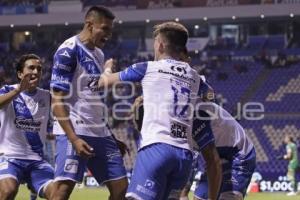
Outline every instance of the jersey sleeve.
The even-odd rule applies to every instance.
[[[5,85],[1,88],[0,89],[0,95],[3,95],[9,92],[14,89],[14,88],[7,85]]]
[[[193,123],[192,134],[193,138],[198,146],[200,151],[205,148],[208,144],[213,143],[215,140],[215,138],[214,138],[211,126],[211,121],[208,119],[210,118],[208,114],[204,111],[200,110],[195,114]]]
[[[142,63],[137,63],[132,65],[119,73],[119,77],[121,81],[124,81],[137,82],[141,81],[145,75],[147,70],[148,62],[140,62]]]
[[[54,62],[51,79],[50,86],[51,89],[56,90],[68,92],[70,91],[70,87],[75,71],[77,63],[75,49],[65,48],[59,48],[55,54],[54,57]]]

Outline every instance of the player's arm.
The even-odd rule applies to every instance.
[[[211,200],[216,200],[218,195],[221,184],[222,178],[222,169],[221,160],[219,157],[216,147],[214,143],[209,143],[201,152],[206,163],[207,170],[208,186],[208,198]]]
[[[199,150],[202,154],[207,166],[208,189],[208,197],[213,200],[217,199],[218,194],[222,179],[222,168],[221,161],[217,152],[215,144],[215,139],[212,130],[211,126],[210,117],[205,111],[199,110],[195,113],[193,124],[193,139],[198,144]]]
[[[114,84],[122,81],[137,82],[141,81],[145,75],[147,68],[147,62],[139,63],[134,64],[122,71],[117,73],[112,73],[112,69],[114,66],[114,61],[111,59],[105,63],[105,70],[103,74],[101,76],[98,82],[98,87],[101,88],[105,88],[113,86]]]
[[[12,89],[7,87],[2,88],[0,91],[0,109],[1,109],[8,104],[15,98],[23,91],[28,89],[35,80],[30,80],[31,76],[31,74],[26,74],[22,80],[21,80],[19,85],[16,88]]]
[[[64,99],[67,94],[65,92],[61,91],[53,91],[52,102],[52,110],[54,115],[62,128],[66,134],[70,142],[71,142],[75,149],[78,155],[87,158],[93,156],[93,148],[92,148],[83,140],[78,137],[75,132],[71,122],[69,118],[69,113],[64,102]]]
[[[54,116],[66,134],[76,151],[78,155],[87,158],[93,156],[93,149],[83,140],[78,137],[75,132],[71,121],[69,118],[69,110],[66,103],[64,101],[66,98],[66,96],[75,91],[72,91],[72,81],[75,71],[77,63],[76,54],[72,49],[66,48],[61,48],[54,54],[54,63],[51,80],[50,86],[52,93],[52,111]],[[64,56],[67,52],[68,56]]]
[[[283,158],[286,160],[291,160],[292,158],[292,150],[289,146],[287,149],[287,153],[286,156],[285,154]]]

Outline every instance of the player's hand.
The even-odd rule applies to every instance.
[[[77,155],[79,155],[79,156],[87,159],[95,156],[94,151],[93,153],[93,148],[90,146],[83,140],[79,138],[72,142],[72,143],[76,151]]]
[[[29,74],[25,74],[23,78],[22,78],[18,87],[18,90],[21,92],[25,90],[27,90],[35,85],[38,81],[37,75],[36,77],[34,74],[28,73]]]
[[[105,62],[104,67],[105,72],[108,73],[110,72],[111,73],[115,71],[116,64],[116,60],[115,60],[111,58],[112,59],[109,59]]]
[[[123,142],[119,140],[115,139],[115,140],[120,151],[122,156],[124,156],[126,153],[126,151],[129,155],[129,150],[126,144]]]

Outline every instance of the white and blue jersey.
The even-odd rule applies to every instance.
[[[70,113],[70,119],[77,135],[82,135],[96,137],[104,137],[112,135],[106,127],[107,119],[107,110],[103,100],[106,94],[101,93],[98,89],[98,81],[103,70],[104,58],[103,52],[98,48],[91,50],[84,46],[77,36],[73,36],[67,40],[59,47],[54,56],[54,62],[50,86],[53,91],[63,91],[69,94],[64,101],[66,103]],[[56,120],[54,123],[54,134],[64,134],[63,130]]]
[[[201,146],[210,140],[203,140],[205,135],[212,140],[212,133],[215,141],[215,143],[221,158],[224,158],[230,160],[234,157],[239,156],[243,157],[249,154],[254,147],[253,144],[246,134],[242,126],[224,109],[220,106],[212,102],[202,102],[197,105],[197,110],[198,108],[196,119],[194,120],[193,131],[194,129],[193,136],[202,139],[196,142]]]
[[[195,117],[193,127],[193,137],[200,150],[206,146],[209,143],[214,141],[219,155],[222,161],[222,179],[223,179],[219,195],[220,199],[241,199],[245,194],[256,165],[256,156],[253,144],[246,134],[242,127],[226,110],[214,103],[210,102],[205,103],[203,102],[198,104],[197,116]],[[208,199],[208,185],[206,177],[206,174],[203,175],[198,183],[194,195],[200,199]],[[205,163],[198,165],[203,167],[201,170],[205,169]]]
[[[4,154],[6,157],[18,159],[39,160],[43,160],[43,148],[47,133],[52,131],[52,124],[50,114],[50,95],[49,91],[48,91],[39,88],[33,93],[22,92],[14,99],[0,110],[0,121],[1,125],[0,130],[0,152]],[[5,94],[15,89],[17,85],[6,85],[0,89],[0,95]]]
[[[187,63],[170,59],[165,59],[157,61],[152,61],[134,64],[120,73],[120,81],[141,82],[143,91],[143,95],[144,115],[141,133],[141,148],[154,143],[164,143],[186,149],[191,149],[188,143],[188,139],[191,135],[193,119],[192,121],[193,106],[196,100],[192,98],[193,94],[197,94],[199,89],[200,77]]]

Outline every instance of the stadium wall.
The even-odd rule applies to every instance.
[[[251,5],[219,7],[204,7],[182,8],[155,9],[139,10],[116,10],[115,13],[117,17],[117,20],[121,20],[124,22],[143,22],[147,19],[152,21],[169,20],[173,20],[178,17],[181,20],[198,20],[207,17],[208,20],[215,19],[231,19],[234,15],[236,19],[247,18],[258,18],[263,14],[265,18],[272,17],[288,17],[292,12],[294,16],[300,15],[300,4],[276,4],[274,5]],[[51,25],[64,24],[66,21],[70,24],[81,24],[83,19],[84,13],[78,3],[74,4],[57,4],[49,5],[49,12],[45,14],[12,15],[4,15],[0,16],[0,26],[4,27],[13,24],[16,26],[34,26],[38,24],[47,25]]]

